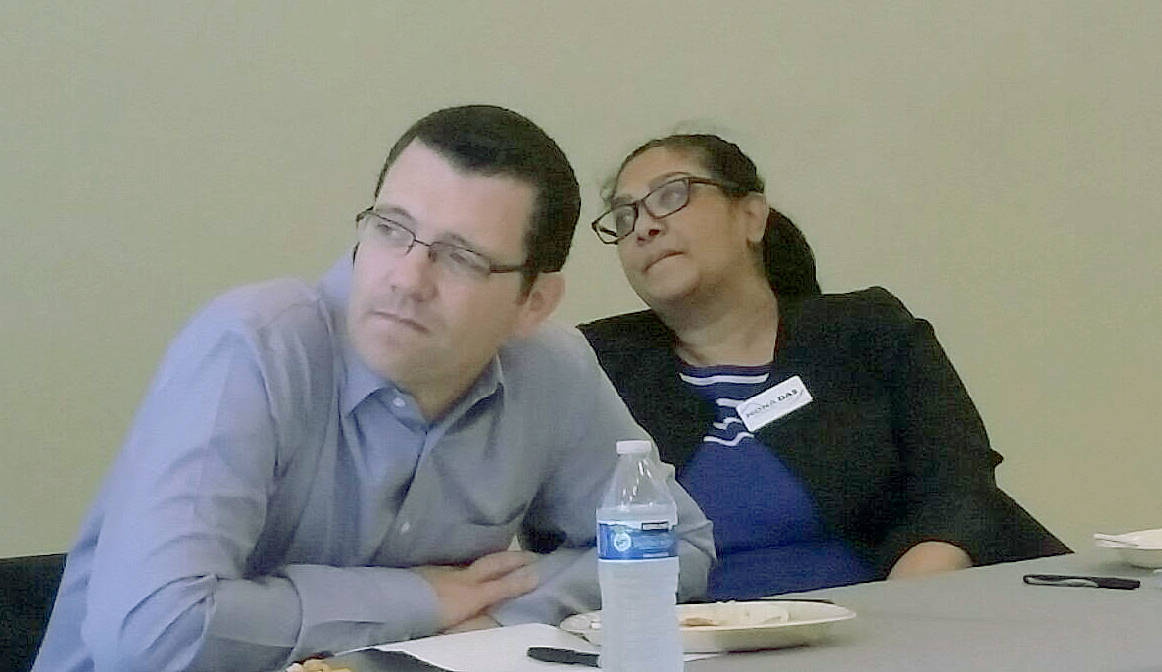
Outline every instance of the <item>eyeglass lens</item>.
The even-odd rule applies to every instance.
[[[690,183],[688,179],[682,178],[661,185],[636,202],[617,207],[609,215],[613,220],[613,230],[618,240],[631,234],[636,223],[639,203],[644,207],[648,214],[656,219],[668,216],[684,207],[688,202],[690,190]]]
[[[490,274],[490,263],[481,254],[467,248],[437,241],[430,243],[419,240],[411,230],[400,224],[369,213],[365,226],[368,235],[374,235],[382,243],[398,251],[402,255],[410,253],[417,244],[427,248],[421,251],[434,263],[461,276],[484,277]]]

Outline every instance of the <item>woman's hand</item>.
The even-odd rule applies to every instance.
[[[938,541],[924,541],[910,548],[896,561],[888,575],[888,579],[915,577],[971,567],[973,562],[965,551],[950,543]]]

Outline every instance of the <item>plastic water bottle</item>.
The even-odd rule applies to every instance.
[[[600,668],[612,672],[681,672],[683,664],[676,609],[679,564],[676,538],[677,510],[649,441],[618,441],[618,462],[612,482],[597,511],[598,568],[602,602]]]

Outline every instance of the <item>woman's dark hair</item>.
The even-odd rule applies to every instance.
[[[820,294],[821,290],[817,280],[814,255],[802,232],[791,220],[774,208],[770,208],[763,240],[762,261],[766,276],[776,296],[802,296]],[[765,185],[753,161],[743,153],[737,145],[712,134],[676,134],[649,141],[636,149],[625,158],[618,170],[618,176],[628,163],[641,154],[651,149],[660,148],[686,152],[696,157],[713,178],[739,186],[735,195],[740,196],[752,192],[764,193]]]

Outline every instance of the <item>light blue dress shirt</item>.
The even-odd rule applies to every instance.
[[[535,591],[497,606],[489,613],[503,624],[561,621],[566,615],[599,607],[594,540],[596,508],[616,462],[615,441],[646,436],[626,410],[582,336],[573,329],[549,324],[531,338],[509,342],[463,397],[440,420],[426,423],[412,397],[368,369],[350,346],[344,327],[352,258],[346,254],[315,288],[290,279],[234,289],[199,313],[171,345],[73,549],[34,672],[273,669],[306,655],[435,634],[439,626],[438,603],[431,586],[408,566],[460,563],[506,548],[518,532],[527,543],[551,538],[555,547],[534,564],[542,582]],[[710,524],[668,470],[679,509],[680,597],[701,596],[714,555]]]

